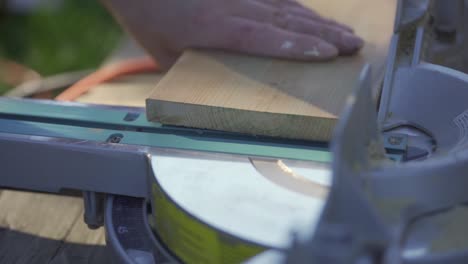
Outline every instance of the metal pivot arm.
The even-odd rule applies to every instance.
[[[428,254],[414,257],[406,247],[406,242],[412,230],[414,222],[429,215],[460,206],[468,202],[468,194],[466,190],[468,179],[465,173],[468,169],[468,149],[460,147],[424,160],[406,163],[394,163],[384,158],[382,144],[379,136],[375,113],[370,97],[369,69],[365,69],[361,78],[360,87],[355,95],[351,97],[339,123],[332,147],[333,155],[333,178],[331,190],[319,224],[314,234],[307,240],[297,239],[288,255],[288,263],[422,263],[466,263],[468,259],[468,251],[457,251],[441,254]],[[421,240],[428,240],[423,235]]]
[[[362,172],[371,168],[384,157],[383,145],[377,128],[376,113],[371,97],[370,67],[368,65],[361,74],[358,90],[349,100],[346,108],[336,129],[335,140],[332,146],[333,158],[333,177],[331,190],[320,222],[313,237],[304,241],[296,241],[287,259],[287,263],[374,263],[374,260],[382,258],[384,251],[390,241],[390,231],[384,225],[382,220],[377,215],[377,211],[372,206],[368,197],[368,184],[366,179],[362,177]]]
[[[460,24],[463,19],[460,11],[448,18],[446,10],[466,10],[466,5],[460,1],[402,1],[399,5],[379,109],[378,122],[385,130],[385,139],[401,154],[415,148],[421,148],[427,160],[404,164],[394,163],[381,158],[381,143],[377,136],[380,132],[374,117],[374,109],[368,97],[365,69],[359,88],[342,115],[332,147],[333,153],[333,184],[319,226],[308,240],[297,239],[288,255],[287,263],[467,263],[468,250],[429,254],[426,247],[412,252],[406,243],[415,239],[410,236],[417,229],[416,244],[427,244],[433,229],[414,227],[415,223],[429,215],[460,206],[467,202],[466,187],[468,183],[466,176],[468,152],[466,146],[468,115],[466,110],[468,79],[466,74],[447,67],[459,68],[457,61],[464,56],[447,56],[457,54],[460,40],[465,40]],[[433,33],[446,29],[444,23],[456,27],[457,41],[450,43]],[[443,53],[446,58],[458,58],[436,61],[436,55]],[[429,221],[423,220],[424,225],[435,225]]]
[[[464,31],[468,6],[462,1],[455,1],[400,1],[396,23],[395,32],[391,44],[382,94],[379,107],[379,122],[386,131],[394,131],[401,126],[412,127],[413,132],[426,134],[434,139],[438,149],[444,149],[451,148],[454,140],[458,140],[458,129],[451,122],[465,111],[467,76],[464,72],[467,68],[463,66],[466,53],[466,35]],[[440,28],[449,28],[455,28],[456,41],[449,41],[439,36]],[[444,132],[445,127],[455,128],[450,132],[448,128]],[[448,15],[448,10],[458,10]]]

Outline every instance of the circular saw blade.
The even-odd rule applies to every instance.
[[[322,163],[268,159],[243,156],[170,150],[161,150],[154,154],[151,159],[154,176],[152,180],[152,202],[154,214],[155,230],[163,242],[182,260],[194,263],[231,263],[243,261],[267,249],[286,249],[290,244],[293,232],[306,236],[313,233],[326,199],[331,176],[327,164]]]

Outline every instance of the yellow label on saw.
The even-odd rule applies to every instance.
[[[214,229],[196,219],[185,212],[168,199],[155,182],[152,187],[154,218],[156,231],[163,243],[179,258],[184,262],[197,264],[240,263],[260,253],[266,249],[262,247],[246,243],[235,238],[218,232]]]

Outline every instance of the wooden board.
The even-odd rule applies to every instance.
[[[12,191],[1,191],[0,196],[0,241],[0,263],[74,263],[110,263],[107,250],[104,246],[105,242],[103,229],[95,230],[86,229],[83,220],[83,203],[82,198]]]
[[[165,124],[279,137],[325,141],[330,139],[334,126],[347,98],[355,88],[359,73],[366,62],[372,63],[374,67],[374,75],[378,77],[383,76],[385,60],[392,31],[397,1],[387,0],[303,0],[302,2],[325,15],[352,26],[358,34],[366,40],[367,44],[358,56],[341,58],[328,63],[305,63],[246,56],[216,52],[187,51],[183,55],[157,86],[147,101],[148,119]]]
[[[117,105],[122,105],[134,107],[145,107],[145,100],[154,88],[155,83],[159,81],[162,76],[162,74],[151,73],[153,74],[141,74],[133,76],[125,76],[117,79],[111,82],[101,84],[77,99],[78,102],[92,104]]]

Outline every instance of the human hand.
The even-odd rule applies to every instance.
[[[141,0],[137,1],[119,0],[102,0],[118,20],[160,64],[164,69],[173,64],[183,51],[188,48],[206,48],[219,49],[256,55],[305,61],[321,61],[333,59],[339,55],[350,55],[356,53],[365,43],[347,26],[323,17],[293,0]]]

